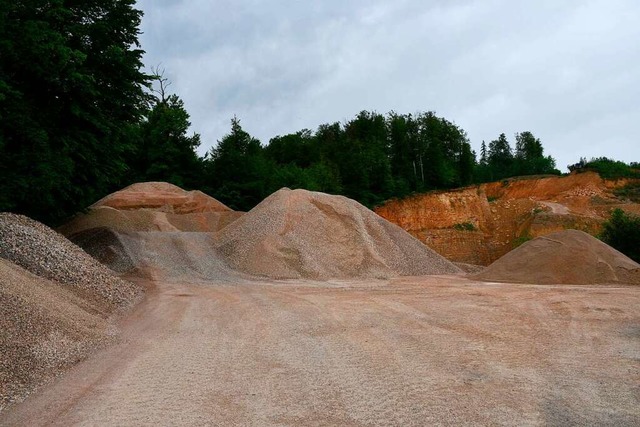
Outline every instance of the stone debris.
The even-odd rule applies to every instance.
[[[334,278],[386,278],[400,276],[461,273],[460,269],[397,226],[388,222],[357,202],[348,198],[303,190],[292,190],[284,188],[274,193],[245,215],[222,230],[219,236],[218,251],[232,268],[249,274],[279,279],[304,278],[318,280]]]
[[[23,216],[0,212],[0,411],[8,404],[21,400],[36,388],[114,338],[115,328],[113,321],[118,314],[134,305],[142,295],[141,288],[114,276],[113,272],[95,260],[61,235],[40,223]]]
[[[640,265],[613,248],[586,233],[576,230],[564,230],[536,238],[523,244],[494,262],[483,271],[471,277],[479,280],[500,282],[542,284],[633,284],[640,285]]]

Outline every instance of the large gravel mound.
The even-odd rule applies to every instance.
[[[217,200],[199,191],[186,191],[174,185],[161,182],[147,182],[132,185],[105,197],[90,207],[87,212],[79,214],[68,223],[57,230],[68,237],[91,229],[104,227],[121,232],[153,232],[157,231],[170,232],[184,231],[217,232],[241,216],[244,212],[235,212]]]
[[[0,257],[9,260],[36,275],[59,283],[66,286],[77,295],[100,306],[105,313],[110,313],[116,309],[130,307],[142,292],[137,286],[115,277],[112,271],[94,259],[81,249],[58,233],[38,222],[20,215],[0,213]]]
[[[95,203],[92,207],[107,206],[120,210],[152,209],[181,214],[190,213],[219,212],[231,211],[231,209],[214,198],[199,191],[186,191],[177,186],[164,182],[145,182],[131,185],[107,196]]]
[[[39,384],[55,376],[62,370],[82,359],[96,347],[111,339],[114,330],[110,323],[100,316],[101,307],[76,295],[67,286],[36,276],[19,266],[4,259],[0,260],[0,411],[7,405],[23,398]]]
[[[600,284],[613,283],[640,284],[640,265],[613,248],[586,233],[576,230],[565,230],[534,239],[508,253],[489,266],[482,272],[472,277],[479,280],[488,281],[541,284]]]
[[[348,198],[303,190],[281,189],[270,196],[245,215],[222,230],[217,244],[219,252],[232,267],[249,274],[278,278],[306,278],[320,280],[332,278],[386,278],[399,275],[418,275],[460,273],[460,269],[421,243],[399,227],[386,221],[365,207]]]
[[[210,212],[198,212],[182,214],[152,210],[146,208],[137,210],[120,210],[106,206],[91,207],[86,213],[78,214],[68,223],[59,228],[58,231],[68,237],[91,229],[104,227],[121,232],[148,232],[160,231],[167,232],[188,231],[217,232],[243,215],[243,212],[230,211]]]

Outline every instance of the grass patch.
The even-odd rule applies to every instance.
[[[465,222],[461,223],[453,224],[453,228],[459,231],[475,231],[476,229],[475,225],[473,223],[469,222]]]
[[[640,183],[630,183],[623,187],[617,189],[613,191],[616,197],[636,203],[640,203]]]
[[[524,234],[514,239],[512,243],[512,246],[514,249],[525,243],[529,241],[533,238],[532,236],[528,234]]]

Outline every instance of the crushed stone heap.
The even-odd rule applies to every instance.
[[[388,222],[357,202],[348,198],[303,190],[292,190],[284,188],[271,195],[249,212],[222,230],[218,237],[217,248],[219,253],[231,267],[249,274],[279,279],[304,278],[319,280],[334,278],[385,278],[401,275],[419,275],[461,273],[460,269],[397,226]]]
[[[564,230],[531,240],[503,256],[480,273],[471,278],[486,281],[539,284],[640,284],[640,265],[606,244],[586,233],[576,230]]]
[[[95,203],[92,207],[106,206],[121,210],[151,209],[180,214],[232,211],[229,207],[200,191],[187,191],[170,183],[162,182],[145,182],[133,184],[107,196]]]
[[[103,227],[122,232],[151,231],[162,231],[166,232],[189,231],[216,232],[235,220],[244,213],[236,212],[214,198],[199,191],[186,191],[172,184],[161,182],[146,182],[134,184],[103,198],[90,207],[86,213],[79,214],[67,224],[59,228],[60,232],[68,237],[87,230]]]
[[[101,264],[77,246],[55,231],[40,223],[24,216],[7,213],[0,213],[0,257],[18,265],[37,276],[54,281],[66,286],[81,297],[96,303],[107,313],[117,309],[131,306],[142,292],[137,286],[116,277],[111,270]]]
[[[61,235],[40,223],[20,215],[0,212],[0,409],[27,396],[33,389],[85,357],[96,348],[112,340],[116,331],[114,320],[124,310],[136,303],[143,294],[138,286],[115,277],[112,271],[98,262]]]

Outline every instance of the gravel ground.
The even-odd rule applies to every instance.
[[[477,425],[640,426],[640,294],[637,287],[567,286],[537,286],[473,282],[455,275],[376,281],[343,281],[324,284],[296,281],[233,285],[215,283],[205,286],[160,282],[122,327],[124,341],[82,363],[55,384],[0,417],[0,425],[91,425],[146,426],[171,425],[252,426],[398,426]]]

